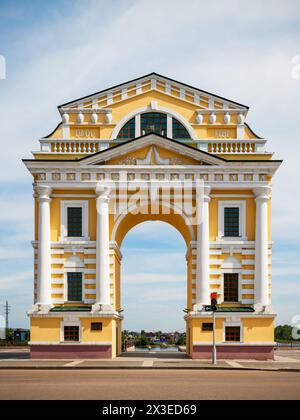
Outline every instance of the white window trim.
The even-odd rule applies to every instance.
[[[68,200],[64,201],[61,201],[60,221],[60,241],[80,241],[89,240],[88,231],[88,200]],[[82,207],[82,237],[67,237],[67,209],[74,207]]]
[[[246,201],[245,200],[241,201],[218,201],[218,233],[217,240],[222,241],[233,241],[240,240],[245,241],[247,240],[246,233]],[[235,207],[239,208],[239,237],[224,237],[224,211],[225,207]]]
[[[78,326],[79,328],[79,341],[74,341],[74,344],[75,343],[79,343],[82,342],[82,328],[81,321],[79,320],[75,321],[61,321],[60,335],[60,339],[61,343],[73,343],[73,342],[69,341],[64,341],[64,327],[67,326]]]
[[[243,322],[240,320],[229,320],[225,319],[223,323],[223,343],[229,343],[227,344],[234,343],[243,343],[244,341],[244,333]],[[225,331],[226,327],[240,327],[240,341],[238,342],[232,342],[226,341],[226,336]]]
[[[226,304],[233,303],[237,304],[238,303],[242,303],[241,278],[241,269],[222,269],[221,284],[221,302]],[[238,274],[238,301],[236,302],[225,302],[224,299],[224,274],[226,274],[227,273],[231,273],[229,274],[236,273]]]
[[[85,303],[85,280],[84,269],[80,268],[74,268],[69,267],[71,268],[65,268],[64,279],[64,302],[67,303],[72,303],[76,304],[81,303]],[[73,272],[82,273],[82,300],[80,301],[69,301],[68,298],[68,288],[67,273],[69,272]]]

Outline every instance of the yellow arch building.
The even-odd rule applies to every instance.
[[[281,163],[265,150],[266,140],[256,135],[246,123],[249,107],[155,73],[147,75],[59,106],[61,121],[52,133],[40,140],[40,150],[33,153],[33,159],[23,160],[34,179],[35,227],[34,242],[34,304],[29,311],[31,334],[31,356],[37,358],[111,358],[121,353],[121,333],[120,270],[122,257],[120,246],[127,232],[135,225],[147,220],[162,220],[174,226],[183,236],[187,250],[187,300],[186,307],[187,353],[192,358],[210,358],[212,340],[210,302],[210,292],[218,292],[218,306],[216,317],[216,337],[218,358],[250,358],[265,359],[273,357],[275,312],[271,305],[271,265],[272,243],[270,222],[272,178]]]

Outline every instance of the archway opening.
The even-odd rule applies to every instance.
[[[166,352],[183,350],[185,343],[185,332],[184,309],[187,305],[187,267],[185,255],[187,250],[186,243],[181,233],[168,223],[160,221],[143,221],[143,222],[131,228],[127,233],[122,243],[121,250],[123,255],[121,273],[121,305],[124,310],[123,333],[123,338],[136,346],[131,349],[150,351]]]

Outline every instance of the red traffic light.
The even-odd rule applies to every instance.
[[[217,309],[217,300],[218,294],[216,292],[212,292],[210,296],[211,296],[211,307],[212,311],[216,311]]]

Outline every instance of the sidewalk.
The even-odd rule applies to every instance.
[[[300,372],[300,350],[288,351],[280,350],[276,351],[275,357],[275,361],[233,360],[219,360],[216,366],[212,365],[210,360],[194,360],[186,358],[183,354],[164,354],[163,357],[160,353],[150,352],[145,355],[139,354],[126,354],[111,360],[96,359],[90,360],[30,360],[28,350],[20,349],[10,349],[8,350],[0,350],[0,369],[104,369],[192,369],[205,370],[209,369],[230,370],[248,370],[271,371],[285,371]]]

